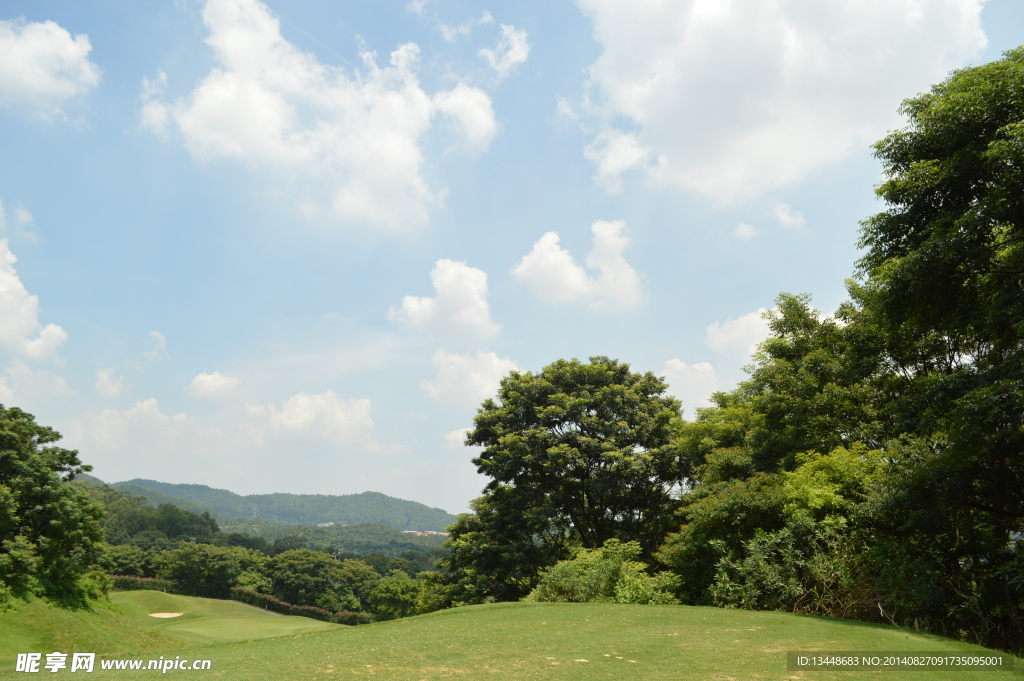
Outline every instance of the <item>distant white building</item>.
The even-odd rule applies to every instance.
[[[323,523],[318,523],[317,526],[320,527],[329,527],[335,525],[335,523],[333,522],[327,522]]]

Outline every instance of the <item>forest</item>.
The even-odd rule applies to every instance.
[[[459,605],[521,599],[686,604],[794,612],[891,623],[1010,651],[1024,651],[1024,140],[1024,48],[996,62],[959,71],[901,108],[910,123],[874,145],[885,174],[877,192],[886,208],[862,222],[860,259],[847,287],[850,299],[830,314],[814,309],[809,296],[783,293],[767,316],[772,333],[752,358],[747,379],[686,421],[663,379],[607,357],[556,361],[538,372],[511,372],[478,410],[465,442],[482,448],[472,462],[489,481],[481,496],[451,525],[444,553],[364,557],[282,536],[270,543],[248,534],[222,532],[213,517],[162,505],[154,509],[125,493],[71,483],[88,469],[75,452],[56,447],[59,435],[14,406],[0,412],[0,598],[42,597],[74,608],[110,589],[110,574],[167,580],[191,594],[226,598],[234,587],[335,613],[359,610],[384,620]]]

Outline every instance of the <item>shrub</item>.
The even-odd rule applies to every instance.
[[[111,575],[112,591],[155,590],[167,593],[178,594],[183,593],[176,581],[170,580],[135,576],[133,575]]]
[[[345,611],[332,612],[319,607],[304,605],[293,605],[268,594],[259,593],[248,588],[235,586],[231,590],[230,599],[281,614],[307,617],[323,621],[349,625],[367,624],[373,621],[372,617],[365,613]]]
[[[653,576],[646,573],[647,566],[643,563],[631,560],[640,554],[641,548],[638,542],[621,543],[618,539],[607,540],[601,549],[583,549],[571,560],[561,561],[548,570],[544,572],[538,585],[525,600],[556,602],[591,602],[649,604],[669,604],[678,603],[676,599],[665,591],[673,585],[675,578],[666,572]]]

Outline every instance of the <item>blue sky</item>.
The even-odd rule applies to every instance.
[[[146,478],[213,485],[242,493],[286,492],[341,494],[374,490],[461,512],[483,486],[460,439],[479,403],[510,369],[537,370],[559,358],[607,355],[665,377],[690,416],[712,390],[732,388],[765,328],[759,316],[779,292],[809,293],[823,313],[837,307],[855,263],[858,221],[878,210],[872,189],[880,175],[868,145],[902,124],[898,104],[960,67],[990,61],[1023,41],[1024,6],[1010,0],[707,1],[333,2],[232,0],[74,3],[34,0],[0,5],[0,202],[0,404],[24,408],[58,429],[103,480]]]

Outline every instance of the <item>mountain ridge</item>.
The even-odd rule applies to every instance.
[[[422,503],[391,497],[382,493],[369,491],[350,495],[339,495],[275,493],[254,495],[240,495],[231,491],[198,484],[177,484],[137,478],[127,481],[110,483],[110,487],[144,495],[149,491],[151,500],[157,503],[183,501],[182,508],[195,505],[232,518],[256,518],[294,525],[316,525],[322,523],[345,525],[372,523],[388,525],[400,530],[443,531],[446,526],[455,522],[456,518],[442,509],[429,507]]]

